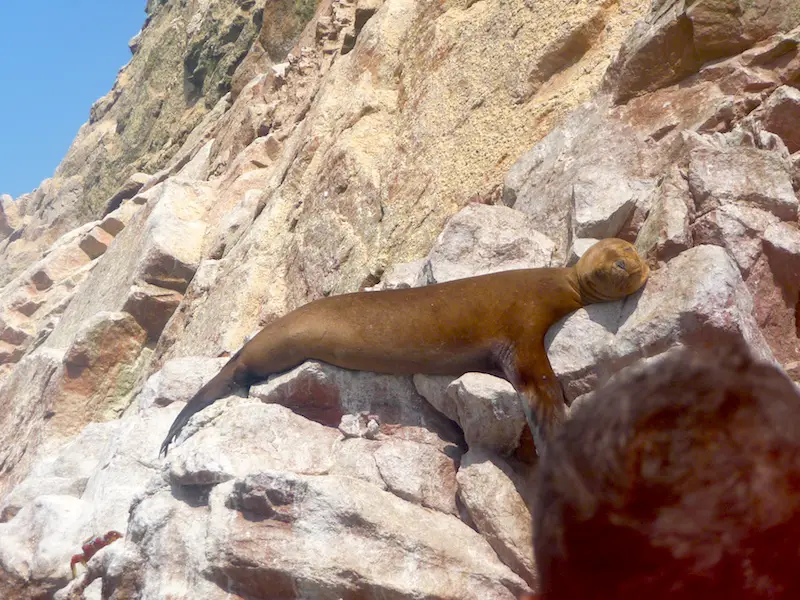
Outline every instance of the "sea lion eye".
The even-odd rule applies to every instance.
[[[621,260],[616,261],[615,266],[625,271],[627,270],[625,261],[620,259]]]

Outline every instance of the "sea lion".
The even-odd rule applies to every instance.
[[[177,416],[160,450],[164,453],[191,416],[239,386],[247,386],[270,375],[290,369],[311,358],[343,368],[393,374],[461,374],[472,371],[489,373],[507,378],[524,398],[523,405],[539,453],[550,431],[563,420],[565,409],[562,391],[544,349],[544,336],[550,326],[567,314],[587,304],[620,299],[638,290],[648,278],[649,269],[630,243],[614,238],[603,240],[591,247],[573,267],[512,270],[417,288],[346,294],[324,298],[307,304],[270,323],[240,349],[211,381],[204,385]]]
[[[716,342],[714,349],[680,348],[651,364],[625,370],[595,392],[594,399],[578,406],[551,441],[538,469],[534,510],[534,550],[543,600],[618,600],[789,599],[800,598],[798,539],[800,535],[800,396],[789,378],[773,365],[753,359],[743,344]]]

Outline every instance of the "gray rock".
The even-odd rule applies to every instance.
[[[797,219],[798,201],[792,188],[789,166],[778,154],[769,151],[745,147],[723,148],[701,148],[691,150],[689,169],[689,186],[695,201],[697,212],[700,216],[725,204],[742,203],[771,212],[783,220],[793,220]]]
[[[475,446],[463,457],[457,476],[460,497],[477,529],[497,553],[498,557],[535,590],[539,585],[533,550],[533,527],[531,515],[525,501],[518,491],[518,486],[528,485],[516,477],[507,463],[492,453]]]
[[[343,415],[340,423],[338,429],[345,437],[352,438],[359,438],[374,439],[380,433],[380,426],[377,418],[373,415],[371,416],[367,413],[362,412],[357,414],[347,415]]]
[[[447,387],[446,393],[456,407],[457,416],[454,420],[462,427],[468,447],[480,446],[502,454],[510,454],[518,446],[521,433],[525,426],[526,421],[520,398],[510,383],[494,376],[480,373],[467,373],[454,381]]]
[[[84,491],[89,478],[99,466],[107,445],[119,429],[118,421],[100,424],[91,423],[74,439],[40,459],[32,467],[29,475],[0,502],[0,522],[6,522],[15,516],[21,508],[29,504],[38,496],[73,496],[80,499]]]
[[[598,383],[618,370],[642,357],[654,356],[677,344],[695,341],[705,343],[727,343],[731,336],[745,340],[757,356],[775,362],[771,352],[753,316],[753,299],[743,280],[737,265],[724,249],[717,246],[698,246],[684,252],[653,273],[643,290],[622,301],[588,306],[573,313],[552,327],[546,336],[546,345],[552,366],[564,388],[568,402],[591,391]]]
[[[34,455],[45,426],[45,416],[50,408],[45,391],[52,377],[62,363],[63,352],[41,349],[20,361],[11,375],[0,387],[0,466],[0,498],[5,497],[12,487],[26,476],[34,459]]]
[[[595,168],[588,167],[582,170],[573,185],[572,195],[573,201],[573,223],[574,235],[579,238],[590,238],[601,239],[616,236],[637,205],[642,201],[649,191],[649,186],[642,182],[620,178],[617,171],[599,166]]]
[[[456,497],[457,488],[456,477],[456,466],[453,459],[443,453],[436,447],[411,441],[391,439],[383,442],[375,449],[373,455],[379,474],[386,485],[386,489],[401,498],[428,508],[457,516]]]
[[[140,410],[146,410],[154,406],[165,406],[174,402],[188,402],[197,391],[215,375],[228,360],[227,358],[185,357],[167,361],[161,369],[148,378],[137,398]]]
[[[459,437],[453,424],[435,410],[416,392],[411,377],[386,375],[341,369],[321,362],[309,361],[286,373],[272,377],[267,383],[250,387],[250,396],[268,403],[280,404],[311,420],[334,428],[338,427],[343,415],[364,412],[379,417],[382,432],[443,448],[457,441]]]
[[[753,299],[740,275],[739,269],[724,249],[714,246],[697,246],[679,255],[648,282],[640,296],[626,302],[622,321],[616,335],[613,350],[614,356],[629,362],[643,356],[652,356],[677,343],[695,340],[711,343],[716,338],[722,343],[731,335],[745,340],[756,356],[773,362],[772,355],[753,317]]]
[[[271,469],[313,475],[327,473],[332,468],[334,447],[341,437],[337,430],[306,419],[279,405],[268,405],[249,399],[234,398],[219,401],[193,418],[181,433],[175,446],[168,455],[170,481],[179,485],[212,485],[264,469]]]
[[[298,595],[328,600],[363,594],[423,595],[427,598],[455,598],[491,600],[512,599],[529,588],[501,562],[487,542],[454,516],[424,509],[358,480],[327,476],[310,477],[271,472],[264,472],[218,486],[210,496],[210,516],[206,552],[212,577],[225,577],[230,591],[244,595],[287,594],[291,588]],[[282,549],[264,556],[264,547]],[[238,564],[250,564],[246,574],[239,569]],[[252,519],[239,518],[240,513],[254,515]]]
[[[774,270],[783,284],[796,293],[800,287],[800,231],[795,224],[785,223],[776,223],[769,226],[764,233],[764,247],[767,254],[774,266]]]
[[[612,92],[615,102],[622,103],[639,94],[668,86],[698,71],[702,63],[694,47],[692,22],[685,13],[685,2],[681,0],[669,0],[665,2],[654,2],[646,21],[639,21],[628,36],[614,61],[606,73],[603,87]]]
[[[667,262],[691,246],[693,242],[690,230],[690,219],[693,215],[690,209],[693,205],[687,181],[675,167],[654,191],[654,197],[651,202],[651,209],[636,239],[635,244],[638,252],[643,256],[661,262]]]
[[[383,275],[379,284],[365,289],[368,291],[376,291],[390,289],[403,289],[423,285],[427,283],[427,278],[424,271],[428,261],[426,258],[408,263],[399,263],[391,266]]]
[[[0,568],[4,573],[4,580],[0,585],[0,590],[7,591],[15,586],[28,590],[39,588],[39,594],[50,595],[71,578],[70,565],[71,556],[80,551],[81,543],[93,534],[90,518],[85,502],[72,496],[42,495],[21,509],[14,519],[0,525]]]
[[[778,217],[769,212],[745,205],[733,204],[724,204],[719,208],[711,211],[696,220],[691,227],[692,237],[695,244],[712,244],[721,246],[727,249],[738,265],[743,277],[747,277],[762,251],[762,237],[769,226],[780,221]]]
[[[594,377],[607,363],[609,356],[608,349],[614,345],[614,336],[618,328],[626,301],[615,302],[590,305],[573,313],[552,326],[545,337],[545,345],[552,368],[558,377],[564,390],[567,402],[592,389],[596,381]]]
[[[566,266],[571,266],[577,263],[578,261],[589,248],[600,240],[593,238],[578,238],[573,239],[567,261]]]
[[[450,219],[429,253],[425,269],[429,283],[437,283],[509,269],[546,267],[551,265],[554,248],[553,242],[535,230],[533,221],[524,214],[506,207],[474,204],[466,207]]]
[[[529,151],[521,156],[508,172],[503,191],[503,202],[531,217],[535,229],[546,233],[555,244],[554,264],[566,263],[572,237],[593,236],[584,232],[594,230],[603,235],[616,235],[625,220],[647,199],[654,180],[646,167],[645,159],[651,153],[641,136],[627,121],[616,114],[608,114],[607,100],[600,98],[578,108]],[[590,209],[594,201],[601,209],[595,212]],[[578,219],[574,213],[579,207],[582,213]]]

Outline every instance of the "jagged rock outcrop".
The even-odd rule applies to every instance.
[[[178,410],[258,327],[308,300],[334,293],[424,285],[501,269],[572,264],[598,237],[619,236],[634,242],[654,268],[645,289],[620,302],[588,306],[555,325],[546,337],[549,356],[570,403],[592,401],[592,391],[614,372],[682,343],[744,339],[760,357],[778,362],[800,383],[800,117],[800,16],[793,1],[755,2],[741,9],[713,0],[642,2],[431,3],[426,0],[371,0],[292,3],[148,0],[148,19],[112,92],[98,102],[54,178],[20,199],[0,198],[0,569],[0,597],[73,598],[85,588],[102,598],[312,597],[317,598],[513,598],[537,585],[529,508],[532,494],[525,418],[511,384],[487,375],[404,377],[356,373],[311,361],[216,403],[191,419],[165,460],[158,456],[159,445]],[[72,583],[68,563],[86,538],[115,528],[125,537],[102,549]]]
[[[89,111],[89,120],[80,130],[54,175],[33,192],[17,200],[24,223],[17,231],[17,238],[0,247],[5,255],[0,265],[0,286],[39,256],[42,250],[59,236],[89,219],[96,219],[113,210],[149,179],[148,175],[186,163],[197,151],[192,145],[192,130],[205,119],[213,118],[216,105],[227,106],[226,95],[230,91],[236,71],[250,53],[261,32],[266,0],[238,1],[213,0],[201,3],[169,2],[148,3],[145,22],[132,47],[133,58],[120,71],[111,92],[96,101]],[[269,5],[272,15],[287,13],[303,25],[310,17],[309,13],[295,18],[295,2],[280,2]],[[296,39],[299,32],[287,32],[289,43]],[[0,244],[3,239],[4,219],[0,216]]]

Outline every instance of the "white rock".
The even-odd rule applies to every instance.
[[[165,406],[174,402],[188,402],[200,388],[218,373],[221,367],[230,359],[226,358],[184,357],[167,361],[161,369],[148,378],[142,390],[137,397],[140,409],[145,410],[155,406]]]
[[[616,236],[642,197],[649,193],[649,187],[643,183],[621,178],[617,172],[600,167],[594,168],[590,167],[582,171],[573,185],[572,198],[574,208],[573,213],[573,229],[576,237],[601,239]]]
[[[334,448],[342,436],[335,428],[324,426],[299,416],[283,406],[234,397],[228,400],[218,401],[187,426],[168,456],[170,480],[178,485],[208,485],[218,483],[262,469],[283,470],[310,475],[327,473],[332,467]]]
[[[448,386],[446,393],[456,405],[457,415],[456,421],[464,432],[465,439],[469,447],[479,446],[503,454],[510,454],[519,445],[519,439],[526,422],[521,399],[510,383],[503,379],[482,373],[467,373],[454,381]]]

